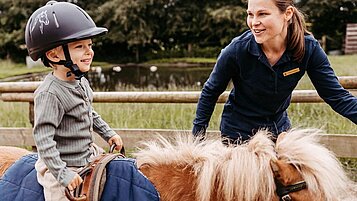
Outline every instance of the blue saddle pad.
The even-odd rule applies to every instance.
[[[43,189],[41,185],[37,181],[36,171],[34,166],[38,158],[37,154],[29,154],[16,161],[5,173],[0,179],[0,201],[40,201],[44,200]]]
[[[122,200],[131,201],[160,201],[159,195],[157,191],[151,182],[138,170],[134,159],[126,158],[118,158],[112,161],[106,166],[107,170],[106,181],[104,189],[102,194],[101,201],[113,201],[117,200],[124,201]]]
[[[109,163],[106,168],[107,168],[106,182],[101,199],[101,201],[124,201],[159,201],[159,195],[152,183],[137,169],[134,159],[124,158],[117,158]],[[0,201],[44,201],[43,190],[42,186],[37,181],[36,171],[34,166],[39,156],[35,153],[24,156],[13,164],[0,179]]]

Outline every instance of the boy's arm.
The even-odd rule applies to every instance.
[[[118,135],[115,131],[110,128],[110,127],[92,107],[93,123],[93,130],[97,133],[107,142],[109,141],[109,139],[116,135]]]
[[[114,143],[117,145],[116,149],[121,149],[123,143],[120,136],[114,131],[110,128],[110,127],[100,116],[94,109],[91,105],[92,116],[93,118],[93,130],[97,133],[107,142],[111,145]],[[81,86],[83,86],[87,92],[92,103],[93,100],[93,92],[91,88],[87,79],[82,78],[81,81]]]
[[[61,160],[59,152],[56,147],[56,142],[54,141],[55,131],[56,128],[60,123],[64,114],[64,110],[61,104],[58,100],[56,96],[50,93],[46,92],[42,92],[35,97],[35,122],[33,134],[39,155],[49,170],[59,182],[62,186],[67,186],[75,175],[74,172],[66,168],[66,163]]]

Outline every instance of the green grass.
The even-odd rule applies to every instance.
[[[355,54],[356,55],[352,55],[334,56],[329,56],[329,59],[332,64],[333,69],[335,70],[336,74],[341,76],[348,75],[357,75],[357,55]]]
[[[116,128],[149,128],[172,129],[179,129],[190,130],[192,127],[192,121],[195,116],[196,104],[148,104],[118,103],[94,103],[94,108],[111,127]],[[309,128],[319,128],[324,130],[328,133],[335,134],[357,134],[357,129],[356,125],[333,111],[329,106],[323,103],[314,104],[304,103],[292,104],[288,111],[294,127]],[[28,103],[18,103],[0,102],[0,127],[31,127],[28,118]],[[220,115],[224,104],[218,104],[211,119],[209,129],[212,130],[219,130]]]
[[[50,71],[50,69],[43,66],[36,66],[32,68],[27,68],[25,64],[21,63],[14,63],[8,60],[0,60],[0,79],[20,75],[32,73],[36,73]]]
[[[352,122],[333,111],[330,106],[325,103],[295,103],[290,106],[288,110],[291,122],[293,127],[310,128],[318,128],[323,130],[331,134],[357,134],[357,126]]]
[[[30,104],[26,103],[4,102],[0,101],[0,127],[31,127],[31,125],[29,121],[29,105]]]
[[[111,125],[116,128],[151,128],[174,129],[186,129],[190,130],[192,127],[192,121],[195,116],[196,104],[131,104],[103,103],[105,104],[96,103],[94,106],[95,110]],[[294,127],[311,128],[319,128],[324,130],[329,133],[357,134],[357,128],[355,124],[334,112],[329,106],[323,103],[313,105],[306,103],[302,104],[292,104],[288,111]],[[223,108],[223,104],[218,104],[211,119],[209,129],[212,130],[219,130],[220,115]]]

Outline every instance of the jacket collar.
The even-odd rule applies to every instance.
[[[258,57],[258,60],[270,67],[270,65],[264,53],[261,48],[260,44],[259,44],[256,42],[253,34],[251,34],[248,43],[248,52],[253,55]],[[279,60],[275,65],[279,65],[283,63],[290,62],[292,59],[292,55],[290,51],[286,50],[283,54],[281,58]]]

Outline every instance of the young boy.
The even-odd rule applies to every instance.
[[[25,37],[27,47],[30,57],[34,60],[41,59],[46,66],[54,68],[52,72],[47,75],[43,82],[35,92],[35,113],[34,138],[40,156],[35,166],[39,183],[44,187],[45,200],[67,200],[64,192],[66,187],[73,191],[83,180],[75,171],[88,164],[92,158],[100,153],[102,149],[93,143],[92,131],[96,132],[111,145],[115,142],[117,151],[121,149],[123,144],[121,139],[93,109],[91,105],[94,96],[87,79],[82,76],[88,72],[94,55],[91,38],[106,33],[108,29],[97,27],[89,15],[76,5],[66,2],[50,1],[44,6],[36,10],[31,16],[26,26]]]

